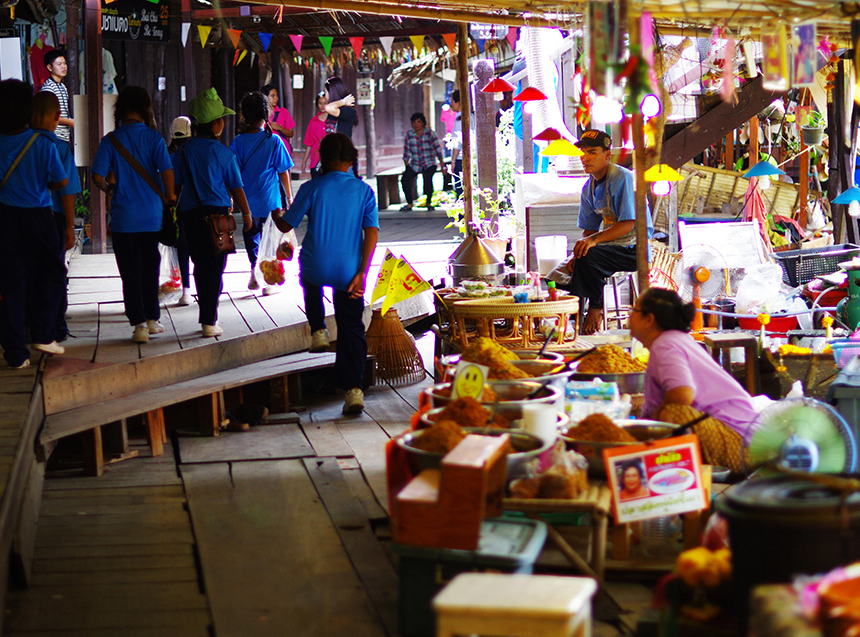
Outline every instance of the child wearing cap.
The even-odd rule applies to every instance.
[[[178,217],[180,232],[185,234],[194,268],[194,276],[198,295],[199,315],[203,337],[218,337],[224,330],[217,324],[219,299],[223,285],[223,275],[227,256],[215,254],[210,232],[204,217],[215,214],[231,215],[231,195],[241,212],[245,231],[251,226],[251,214],[243,188],[243,182],[235,155],[217,140],[225,128],[224,116],[236,113],[224,105],[213,87],[197,95],[189,104],[189,115],[193,124],[193,136],[172,158],[179,198]]]
[[[177,253],[183,290],[177,305],[182,306],[188,306],[194,301],[190,291],[189,266],[189,258],[188,243],[181,231],[180,231],[176,244]],[[172,122],[170,131],[171,137],[168,147],[168,152],[171,156],[192,137],[192,124],[190,118],[183,116],[179,116]]]
[[[254,273],[263,223],[273,210],[282,209],[292,201],[291,183],[289,170],[294,164],[281,138],[273,133],[267,126],[269,102],[261,92],[252,92],[243,97],[240,108],[245,124],[245,131],[234,139],[230,147],[237,159],[244,184],[244,189],[252,215],[252,226],[243,233],[244,243],[251,266],[251,274],[248,286],[249,291],[260,289]],[[263,295],[269,295],[281,289],[277,286],[263,288]],[[281,187],[286,194],[286,202],[282,202]]]
[[[120,153],[108,135],[101,139],[92,167],[93,185],[111,196],[111,227],[114,252],[122,283],[125,313],[133,328],[132,341],[140,344],[147,343],[151,335],[161,334],[166,330],[160,322],[159,287],[160,256],[158,234],[162,227],[163,203],[161,198],[127,160]],[[150,96],[143,87],[127,86],[119,94],[115,108],[115,139],[135,158],[156,184],[160,181],[167,198],[173,202],[174,175],[164,140],[157,130]],[[108,183],[106,178],[112,172],[116,183]]]
[[[50,190],[58,190],[67,185],[68,179],[55,145],[43,135],[27,129],[33,114],[33,94],[30,86],[18,80],[11,79],[0,82],[0,182],[5,182],[0,185],[0,222],[4,230],[4,245],[0,253],[0,344],[8,366],[16,370],[29,366],[30,351],[27,347],[25,321],[28,317],[34,349],[53,354],[61,354],[65,351],[56,341],[56,322],[66,274],[64,262],[60,256],[61,246],[51,209]],[[32,312],[27,317],[28,298]]]

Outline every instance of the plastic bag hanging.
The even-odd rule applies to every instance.
[[[160,264],[159,283],[159,301],[162,303],[170,303],[176,300],[181,296],[183,287],[180,272],[178,255],[176,247],[159,244],[159,249],[161,260]]]
[[[298,242],[294,230],[284,233],[277,229],[271,217],[267,217],[264,223],[259,244],[257,263],[255,269],[268,286],[283,285],[286,280],[286,262],[292,261]]]

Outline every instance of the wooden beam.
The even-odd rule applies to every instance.
[[[663,143],[663,162],[676,169],[682,166],[706,148],[716,143],[730,131],[741,126],[744,122],[755,116],[775,99],[781,96],[784,92],[769,91],[762,88],[762,76],[760,75],[738,91],[738,106],[723,102],[711,110],[668,140]],[[751,154],[751,166],[755,163],[755,156]]]
[[[468,24],[460,24],[458,32],[458,81],[461,100],[461,119],[462,141],[461,153],[462,157],[462,184],[464,203],[464,221],[466,225],[467,232],[471,232],[471,225],[474,219],[473,202],[473,197],[471,137],[471,102],[468,67],[469,45]]]
[[[81,135],[86,135],[89,149],[89,159],[92,163],[104,132],[103,125],[102,69],[101,0],[85,0],[85,19],[86,77],[88,113],[88,132],[81,131]],[[92,228],[91,240],[93,253],[100,254],[106,253],[106,221],[103,191],[90,186],[90,193]]]

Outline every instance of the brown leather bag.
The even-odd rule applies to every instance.
[[[232,214],[225,215],[217,214],[213,214],[205,217],[206,223],[211,233],[214,248],[217,255],[226,255],[236,252],[234,233],[237,227],[235,220]]]

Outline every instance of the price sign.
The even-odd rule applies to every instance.
[[[452,387],[452,398],[471,397],[479,401],[483,393],[485,382],[489,372],[489,367],[466,361],[460,361],[457,366],[455,378]]]
[[[694,434],[636,445],[604,449],[603,454],[612,493],[616,522],[622,523],[700,510],[707,506],[701,474],[701,460],[698,437]]]

